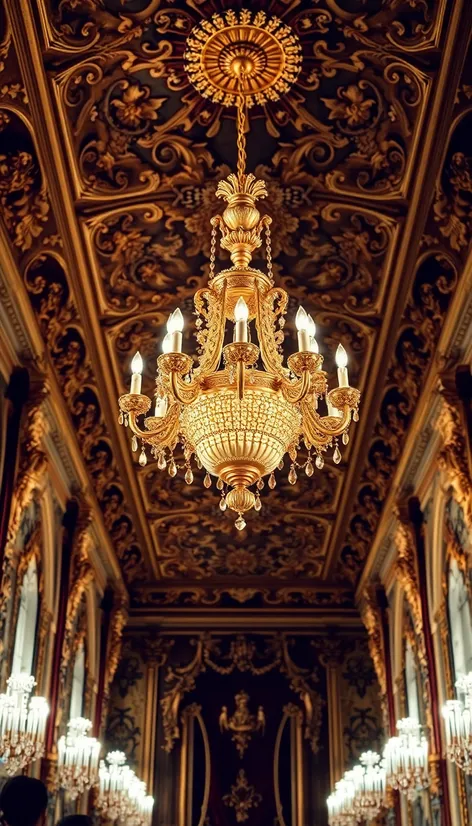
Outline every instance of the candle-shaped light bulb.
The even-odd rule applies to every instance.
[[[184,325],[184,320],[180,309],[178,307],[170,316],[167,323],[167,331],[170,338],[170,348],[167,352],[182,352],[182,333]]]
[[[302,306],[300,306],[297,312],[295,320],[296,326],[298,333],[298,348],[300,352],[310,352],[310,344],[309,323],[309,319],[308,315]]]
[[[308,331],[310,338],[310,346],[311,352],[319,353],[319,348],[318,344],[316,340],[316,325],[311,315],[308,315]]]
[[[339,344],[336,351],[336,361],[338,378],[338,382],[340,387],[348,387],[349,385],[348,371],[347,368],[348,358],[347,353],[345,349],[342,344]]]
[[[138,350],[132,360],[131,365],[132,373],[130,393],[133,394],[141,394],[142,377],[143,365],[143,360]]]
[[[170,353],[172,351],[171,346],[171,334],[167,333],[164,338],[162,344],[162,350],[164,354]]]
[[[161,398],[163,397],[156,396],[155,407],[155,411],[154,415],[157,417],[162,418],[166,415],[167,411],[167,397]]]
[[[249,316],[249,309],[244,299],[241,295],[236,303],[234,311],[235,325],[235,342],[248,342],[248,328],[247,323]]]

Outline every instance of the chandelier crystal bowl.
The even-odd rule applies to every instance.
[[[324,465],[324,453],[332,447],[335,464],[341,461],[339,441],[347,445],[351,419],[357,420],[360,393],[349,385],[346,350],[340,344],[336,354],[338,387],[329,389],[312,317],[301,307],[296,318],[298,348],[285,363],[282,350],[288,294],[274,283],[271,253],[270,217],[260,213],[256,202],[268,196],[265,182],[246,172],[246,107],[281,94],[295,80],[300,64],[299,43],[294,33],[278,20],[244,11],[227,13],[222,22],[213,18],[191,33],[186,57],[189,77],[203,94],[237,109],[238,172],[219,182],[215,195],[227,202],[223,213],[211,218],[209,284],[195,294],[196,336],[199,348],[196,360],[182,352],[183,317],[180,308],[171,313],[157,366],[155,408],[150,416],[152,400],[141,393],[143,364],[139,352],[133,359],[130,392],[119,398],[119,421],[132,429],[132,449],[139,452],[139,465],[146,466],[149,448],[159,467],[174,477],[179,468],[173,454],[179,442],[182,446],[185,482],[193,483],[192,459],[206,470],[204,485],[210,488],[213,475],[221,492],[221,510],[229,508],[237,513],[236,527],[245,528],[244,512],[261,506],[259,493],[268,475],[270,488],[275,486],[274,470],[283,468],[285,454],[289,454],[289,482],[295,485],[300,468],[310,476]],[[269,72],[272,51],[262,62],[261,54],[275,38],[285,55],[280,77]],[[223,249],[228,251],[233,266],[216,272],[217,234]],[[265,242],[266,273],[252,266],[252,256]],[[301,463],[297,454],[303,443],[309,454]],[[234,327],[228,337],[228,322]]]

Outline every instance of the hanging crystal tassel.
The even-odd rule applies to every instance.
[[[255,498],[254,509],[254,510],[258,512],[261,510],[262,506],[262,504],[259,493],[257,493]]]
[[[205,488],[207,488],[207,489],[211,487],[211,478],[209,473],[207,472],[204,478],[204,479],[203,483]]]
[[[284,466],[284,462],[283,458],[282,458],[277,466],[279,471],[283,470]]]
[[[322,455],[317,455],[316,459],[315,460],[316,467],[321,470],[324,466],[324,459]]]
[[[352,417],[354,422],[358,422],[359,420],[359,414],[357,410],[356,409],[353,413],[353,417]]]
[[[216,485],[217,489],[221,491],[223,489],[224,485],[224,483],[222,479],[220,478],[218,478]]]
[[[138,441],[136,435],[133,435],[131,442],[131,448],[133,452],[136,452],[138,449]]]
[[[120,425],[123,425],[124,423],[124,416],[122,412],[121,411],[118,417],[118,421]]]
[[[158,467],[161,471],[165,469],[167,464],[164,452],[159,453],[158,463]]]
[[[333,460],[335,464],[339,464],[340,463],[342,458],[341,453],[337,444],[333,453]]]
[[[226,511],[227,507],[225,496],[223,495],[220,500],[219,505],[219,507],[222,512]]]
[[[276,486],[276,479],[274,473],[272,472],[269,477],[268,481],[268,485],[270,489],[274,489]]]
[[[169,464],[168,468],[168,472],[171,477],[175,477],[177,473],[177,467],[175,462],[173,458],[172,458]]]
[[[263,479],[261,478],[257,481],[256,486],[259,491],[260,491],[264,488],[265,484]]]
[[[308,460],[305,467],[305,472],[308,477],[314,476],[313,475],[314,471],[314,467],[311,459],[308,459]]]
[[[141,467],[142,467],[146,466],[147,462],[147,458],[146,453],[144,447],[142,449],[138,460]]]
[[[186,484],[190,485],[193,483],[194,477],[193,473],[190,467],[188,467],[184,477],[185,479]]]
[[[296,484],[297,480],[297,474],[295,468],[295,467],[292,463],[288,476],[288,480],[291,485],[292,485]]]
[[[197,468],[200,470],[201,470],[203,466],[202,463],[198,457],[196,459]]]
[[[246,526],[246,522],[243,517],[241,513],[240,513],[238,517],[235,521],[235,527],[240,531],[242,531]]]
[[[347,445],[349,442],[349,434],[346,432],[345,431],[342,435],[342,441],[344,445]]]

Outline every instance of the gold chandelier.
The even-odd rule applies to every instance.
[[[247,107],[276,99],[295,81],[301,60],[299,43],[294,33],[278,19],[241,10],[204,21],[190,34],[186,56],[189,77],[200,92],[220,104],[237,107],[238,172],[219,182],[215,195],[227,202],[224,211],[212,218],[209,284],[194,295],[199,352],[196,360],[182,352],[183,315],[178,308],[169,318],[162,355],[158,358],[154,415],[148,415],[152,400],[141,393],[143,362],[138,352],[132,360],[131,392],[119,397],[120,423],[131,427],[133,451],[140,450],[139,464],[147,464],[147,445],[159,468],[175,476],[179,470],[173,451],[182,443],[186,484],[193,483],[192,459],[207,471],[203,483],[208,489],[216,476],[222,512],[228,507],[238,514],[235,524],[240,531],[245,527],[244,512],[261,509],[260,491],[267,475],[270,489],[276,486],[274,471],[283,469],[285,453],[290,457],[288,481],[295,485],[300,467],[310,476],[324,465],[323,453],[332,446],[334,463],[341,462],[339,439],[346,445],[351,419],[358,420],[359,391],[349,386],[346,351],[340,343],[336,353],[338,387],[330,390],[315,336],[315,321],[300,307],[297,314],[298,351],[289,356],[284,367],[282,349],[288,293],[274,284],[271,255],[270,216],[260,214],[256,202],[267,196],[265,182],[246,172],[245,120]],[[218,230],[222,249],[228,250],[233,266],[216,273],[216,249]],[[266,273],[251,266],[252,255],[262,244],[265,235]],[[309,453],[301,464],[296,459],[302,439]]]

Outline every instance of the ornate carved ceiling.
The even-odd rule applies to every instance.
[[[195,350],[191,298],[208,274],[209,219],[222,208],[215,198],[216,182],[236,166],[234,111],[199,97],[189,82],[182,63],[186,39],[194,24],[217,13],[228,21],[241,2],[185,0],[4,0],[5,39],[0,47],[0,195],[3,224],[15,253],[19,272],[43,335],[49,359],[70,411],[71,437],[78,439],[102,513],[137,606],[189,605],[308,605],[340,610],[351,605],[352,591],[376,529],[386,488],[392,476],[450,298],[459,279],[472,228],[471,176],[468,143],[472,113],[472,62],[465,60],[472,15],[460,0],[318,0],[250,2],[252,13],[277,15],[298,34],[303,50],[303,64],[297,82],[282,100],[251,108],[248,119],[248,166],[268,182],[269,196],[264,205],[272,217],[275,278],[290,291],[294,311],[300,299],[315,317],[327,355],[341,340],[351,354],[353,379],[363,392],[362,417],[342,462],[289,487],[284,474],[242,534],[235,533],[231,518],[219,512],[216,491],[206,491],[197,475],[191,487],[162,474],[153,464],[142,470],[130,460],[129,444],[117,426],[115,401],[128,377],[131,355],[139,347],[147,362],[144,391],[151,393],[155,360],[169,310],[180,305],[188,322],[184,348]]]

